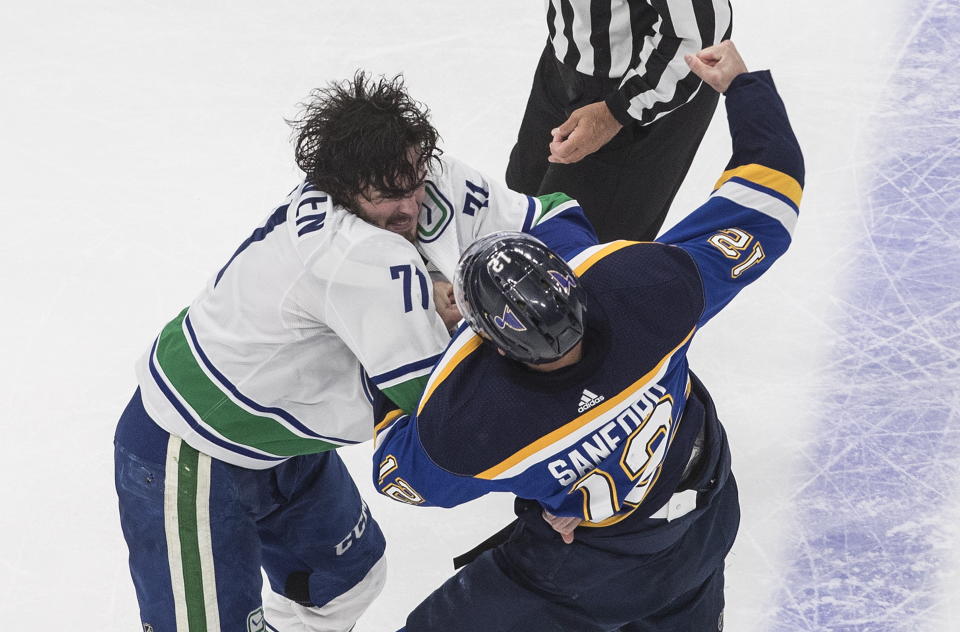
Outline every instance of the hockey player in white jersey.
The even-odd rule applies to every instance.
[[[408,97],[400,80],[373,80],[360,73],[353,80],[318,91],[295,125],[297,162],[307,176],[264,220],[215,273],[198,297],[165,326],[137,365],[138,389],[120,419],[115,438],[116,483],[122,524],[144,629],[154,631],[349,631],[384,582],[383,536],[334,449],[372,438],[369,384],[375,384],[403,410],[411,411],[419,399],[428,374],[449,340],[448,327],[436,314],[425,256],[450,278],[462,248],[479,236],[504,229],[527,230],[555,215],[580,213],[575,204],[562,197],[532,198],[512,192],[453,159],[442,157],[424,107]],[[261,605],[261,567],[269,579],[268,599]]]

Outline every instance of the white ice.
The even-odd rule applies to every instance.
[[[21,629],[135,630],[139,620],[116,511],[111,441],[114,425],[135,384],[131,365],[160,327],[196,293],[270,208],[298,181],[285,121],[311,89],[363,67],[378,73],[404,72],[411,92],[431,107],[446,150],[500,179],[546,34],[542,2],[355,1],[197,2],[30,0],[0,8],[0,199],[4,229],[0,233],[2,412],[0,455],[0,620]],[[806,2],[734,0],[734,38],[751,68],[772,68],[806,154],[808,184],[794,246],[764,279],[744,293],[700,334],[691,353],[692,365],[712,391],[731,439],[743,510],[740,537],[727,563],[727,630],[773,630],[781,607],[805,598],[786,583],[803,526],[795,508],[826,457],[812,449],[831,423],[821,415],[823,399],[844,394],[845,382],[826,387],[816,376],[830,364],[839,338],[836,322],[850,309],[844,272],[856,263],[847,245],[864,234],[864,200],[877,156],[870,131],[888,95],[888,81],[918,17],[907,0],[810,0]],[[510,498],[488,498],[454,510],[415,509],[378,497],[369,482],[369,444],[341,451],[388,538],[390,574],[386,590],[357,626],[357,632],[397,629],[408,611],[451,573],[450,560],[512,519]],[[917,620],[894,622],[905,615],[868,604],[849,630],[960,630],[960,616],[950,598],[960,595],[958,535],[945,540],[936,603]],[[670,214],[668,227],[704,200],[728,158],[729,141],[721,108]],[[959,513],[947,499],[931,527],[940,530]],[[960,396],[945,405],[960,410]]]

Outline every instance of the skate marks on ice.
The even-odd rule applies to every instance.
[[[795,493],[798,520],[792,528],[790,562],[773,627],[778,631],[929,630],[960,629],[959,606],[949,603],[949,589],[958,585],[955,515],[960,474],[960,182],[960,87],[953,61],[960,46],[960,5],[954,0],[929,0],[914,9],[915,25],[892,75],[869,139],[876,161],[859,178],[864,207],[861,237],[851,244],[851,268],[840,271],[846,277],[834,351],[822,373],[818,439],[806,448],[807,476]]]

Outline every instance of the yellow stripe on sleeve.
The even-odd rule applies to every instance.
[[[802,187],[794,178],[782,172],[757,164],[748,164],[724,172],[715,185],[714,190],[718,189],[731,178],[738,177],[773,190],[785,196],[799,208],[802,196]]]
[[[618,240],[604,245],[585,259],[574,266],[573,267],[574,272],[577,276],[581,276],[587,270],[600,260],[617,251],[628,246],[634,245],[641,242],[622,240]]]
[[[385,415],[385,417],[379,423],[375,425],[373,440],[376,445],[376,440],[379,434],[404,412],[400,409],[394,409]]]
[[[474,334],[472,338],[468,340],[440,370],[436,375],[432,383],[428,387],[421,400],[417,411],[418,415],[423,409],[425,405],[436,389],[449,375],[456,367],[461,362],[471,353],[481,346],[482,340],[479,335]]]

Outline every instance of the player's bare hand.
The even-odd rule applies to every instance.
[[[692,71],[706,83],[720,93],[725,93],[735,77],[748,71],[740,55],[732,41],[727,40],[716,45],[704,49],[695,55],[686,55],[685,60]]]
[[[564,517],[556,516],[545,510],[541,513],[543,518],[557,533],[559,533],[566,544],[572,543],[574,539],[573,532],[578,525],[583,521],[577,517]]]
[[[568,164],[577,162],[586,156],[598,150],[613,138],[622,127],[621,123],[613,116],[605,102],[597,102],[576,109],[565,122],[551,131],[553,139],[549,145],[550,153],[548,161],[552,163]]]
[[[460,321],[463,317],[456,303],[452,284],[445,280],[433,279],[434,301],[436,310],[448,331],[455,329]]]

